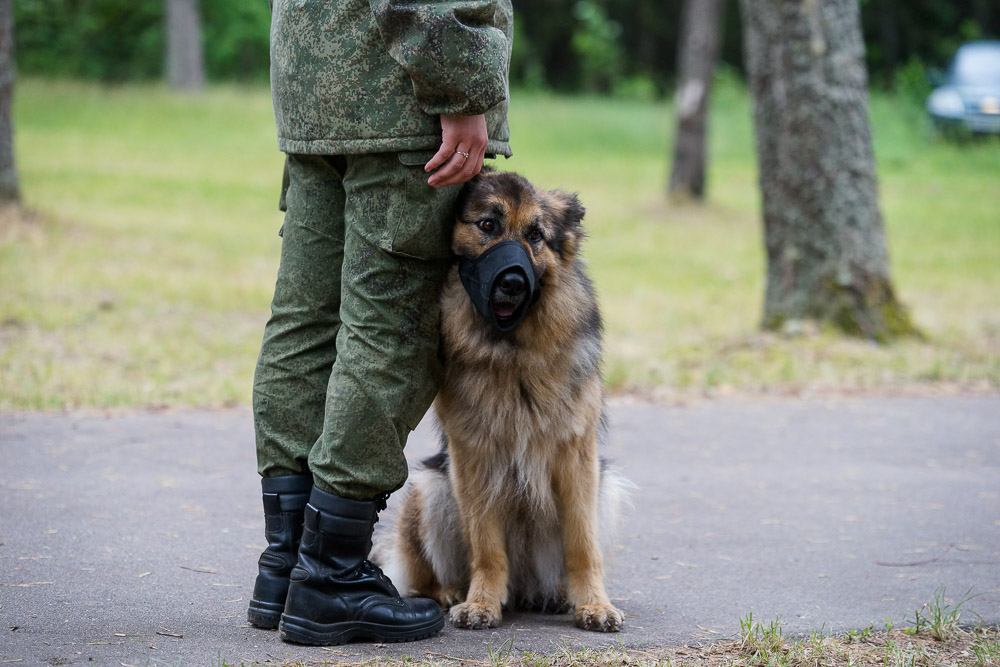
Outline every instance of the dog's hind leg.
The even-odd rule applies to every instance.
[[[464,600],[469,583],[469,558],[463,533],[459,509],[446,467],[438,470],[425,470],[416,475],[415,486],[421,490],[422,512],[419,539],[422,555],[433,574],[436,589],[427,593],[445,607],[450,607]]]
[[[403,595],[432,598],[446,608],[462,600],[468,579],[464,548],[456,503],[450,489],[447,474],[441,471],[424,469],[414,473],[397,520],[395,541],[384,549],[383,567]]]

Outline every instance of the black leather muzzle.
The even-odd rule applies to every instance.
[[[522,244],[516,241],[504,241],[490,247],[474,260],[461,259],[459,263],[459,275],[464,286],[478,312],[501,332],[509,332],[519,325],[525,318],[529,309],[538,300],[540,289],[529,254]],[[493,306],[493,298],[498,289],[498,284],[503,276],[511,272],[520,274],[526,285],[526,294],[514,312],[508,317],[501,317],[497,315]]]

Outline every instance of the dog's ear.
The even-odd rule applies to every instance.
[[[564,208],[562,214],[563,219],[559,225],[568,229],[581,226],[586,210],[575,193],[567,193],[560,191],[554,191],[553,193],[562,203]]]
[[[553,204],[553,217],[559,236],[557,250],[561,255],[570,257],[575,256],[585,235],[582,225],[582,221],[586,211],[576,194],[555,190],[549,193]]]

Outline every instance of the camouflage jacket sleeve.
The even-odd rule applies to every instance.
[[[383,40],[391,57],[401,65],[411,78],[417,102],[426,114],[471,115],[481,114],[506,99],[512,17],[509,0],[370,0],[370,4]]]

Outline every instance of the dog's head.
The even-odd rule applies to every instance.
[[[551,281],[576,258],[584,233],[581,223],[585,210],[575,195],[557,191],[540,190],[516,173],[485,170],[464,186],[457,203],[453,250],[465,267],[486,262],[497,268],[488,287],[484,285],[481,302],[476,304],[484,316],[492,320],[502,330],[514,328],[540,293],[541,285]]]

